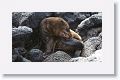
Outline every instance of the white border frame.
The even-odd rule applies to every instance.
[[[1,35],[0,44],[0,51],[1,49],[0,56],[0,73],[5,74],[114,74],[114,5],[112,0],[68,0],[44,0],[40,1],[32,0],[2,0],[4,1],[0,1],[0,37]],[[104,58],[103,57],[103,62],[87,62],[83,63],[75,62],[16,62],[12,62],[12,12],[102,12],[102,50]]]

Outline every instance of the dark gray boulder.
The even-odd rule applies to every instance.
[[[13,48],[12,51],[12,62],[32,62],[24,57],[25,56],[27,52],[23,47],[19,47],[17,48]]]
[[[32,36],[32,32],[34,31],[30,28],[26,26],[19,26],[18,28],[12,28],[12,45],[13,45],[13,47],[20,47],[21,45],[22,47],[26,45],[27,46],[30,45],[30,42],[32,42],[31,37]],[[32,43],[31,44],[32,44]]]
[[[12,62],[31,62],[31,61],[27,59],[20,55],[12,55]]]
[[[43,52],[41,50],[37,49],[32,49],[27,53],[26,58],[32,61],[33,62],[39,62],[43,61],[44,57],[43,59]]]
[[[17,28],[12,28],[12,37],[13,41],[24,40],[29,37],[32,32],[33,32],[32,29],[26,26],[20,26]]]
[[[32,15],[32,12],[13,12],[12,15],[12,26],[16,26],[17,27],[21,25],[23,21],[24,22],[26,19],[30,18],[28,17]]]
[[[95,14],[88,18],[82,21],[78,26],[76,30],[77,33],[82,37],[83,41],[85,41],[90,38],[93,37],[95,37],[99,35],[100,32],[101,34],[102,28],[102,13],[98,13],[100,14]]]
[[[13,49],[13,53],[24,56],[26,55],[27,51],[25,48],[21,47],[18,47]]]
[[[44,60],[44,62],[68,62],[71,58],[68,54],[62,51],[58,51],[54,53],[53,53]]]

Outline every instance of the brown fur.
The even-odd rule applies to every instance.
[[[66,39],[71,37],[69,26],[67,22],[63,19],[59,17],[48,17],[50,18],[46,18],[41,22],[41,26],[43,30],[43,31],[47,32],[50,36],[55,37],[59,37],[66,38]]]
[[[49,53],[54,52],[54,49],[60,47],[62,48],[61,41],[61,40],[65,39],[64,40],[72,38],[76,39],[80,41],[82,41],[81,37],[76,33],[72,30],[68,28],[70,27],[69,26],[67,22],[63,19],[59,17],[48,17],[50,18],[46,18],[42,20],[41,25],[41,32],[42,32],[41,34],[42,38],[41,43],[42,41],[42,46],[44,49],[42,50],[46,53]],[[72,49],[74,47],[65,47],[67,48],[66,50]]]

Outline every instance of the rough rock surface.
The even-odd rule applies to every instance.
[[[97,36],[99,37],[94,37],[90,38],[86,41],[84,43],[84,48],[82,52],[81,56],[87,57],[94,53],[96,50],[101,49],[102,43],[102,36]]]
[[[26,12],[28,13],[24,12],[13,12],[12,15],[12,25],[17,27],[21,25],[21,23],[25,20],[30,16],[32,15],[32,12]]]
[[[22,56],[25,56],[27,52],[23,47],[17,47],[19,48],[14,48],[12,51],[12,61],[15,62],[32,62],[24,57]]]
[[[26,26],[20,26],[17,28],[12,28],[12,37],[18,36],[24,34],[28,34],[32,32],[32,29]]]
[[[81,35],[83,40],[85,41],[90,38],[93,37],[99,36],[98,35],[102,30],[102,13],[98,13],[100,14],[95,14],[88,18],[87,18],[81,22],[78,26],[76,30],[77,34],[78,32],[80,36]]]
[[[18,54],[24,56],[26,55],[27,51],[26,49],[22,47],[17,47],[19,48],[14,48],[13,51],[13,53]]]
[[[27,59],[20,55],[12,55],[12,62],[31,62],[31,61]]]
[[[68,62],[71,58],[68,54],[62,51],[58,51],[54,53],[47,57],[44,61],[45,62]]]
[[[17,28],[12,28],[12,43],[13,47],[21,47],[19,46],[25,47],[25,45],[28,46],[31,41],[31,38],[33,30],[30,28],[26,26],[20,26]]]
[[[93,54],[88,57],[79,57],[70,59],[70,62],[102,62],[103,60],[103,56],[102,52],[103,54],[102,50],[98,50],[93,53],[95,54]]]
[[[44,57],[43,59],[43,52],[41,50],[37,49],[33,49],[29,51],[27,55],[26,54],[27,59],[31,60],[33,62],[39,62],[43,61]]]

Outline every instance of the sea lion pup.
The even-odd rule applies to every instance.
[[[41,38],[41,43],[43,51],[42,49],[42,51],[46,53],[49,53],[54,52],[54,49],[58,39],[59,41],[61,38],[66,39],[68,39],[72,37],[72,35],[71,35],[68,23],[63,19],[59,17],[49,17],[47,18],[46,18],[42,20],[40,25],[41,27],[40,26],[41,30],[40,28],[41,32],[40,30],[41,34],[40,32]]]
[[[41,27],[40,26],[41,30],[40,28],[41,32],[40,30],[41,34],[40,32],[41,38],[41,46],[40,50],[41,48],[43,52],[47,54],[54,52],[55,48],[59,47],[57,46],[61,47],[62,50],[62,45],[59,45],[59,43],[62,44],[60,43],[65,44],[73,46],[71,48],[66,46],[67,49],[68,47],[68,50],[74,47],[75,47],[74,49],[78,48],[74,46],[77,45],[76,42],[76,41],[79,43],[81,43],[82,40],[80,36],[72,30],[69,28],[69,24],[63,19],[59,17],[49,17],[47,18],[46,18],[42,20],[40,25]],[[73,43],[69,44],[69,42],[71,42]],[[78,39],[80,41],[77,41]]]

